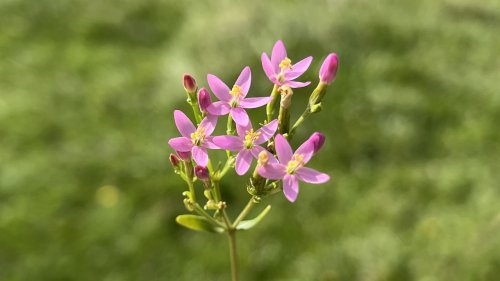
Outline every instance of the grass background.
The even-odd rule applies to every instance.
[[[177,134],[172,118],[173,108],[187,109],[181,81],[183,72],[190,72],[206,87],[206,73],[214,73],[226,81],[233,81],[245,64],[253,69],[252,96],[268,95],[271,87],[260,66],[260,53],[269,52],[277,39],[283,39],[294,62],[310,54],[316,58],[304,79],[316,81],[321,60],[330,52],[338,52],[341,65],[336,82],[331,87],[322,113],[311,118],[296,136],[295,146],[316,129],[327,134],[327,144],[310,165],[333,176],[328,185],[302,185],[298,201],[291,205],[280,195],[266,200],[274,209],[259,226],[238,236],[242,280],[496,280],[500,274],[500,185],[500,129],[500,81],[500,2],[493,0],[397,1],[393,0],[267,1],[66,0],[0,0],[0,280],[229,280],[226,237],[189,232],[174,223],[175,216],[184,212],[181,193],[185,187],[169,167],[167,140]],[[223,184],[223,194],[232,205],[231,213],[246,204],[245,181],[233,174]],[[303,109],[309,91],[303,90],[295,92],[293,116],[297,116]]]

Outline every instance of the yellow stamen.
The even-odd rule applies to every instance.
[[[286,170],[288,174],[293,174],[300,168],[304,166],[303,157],[304,159],[303,155],[299,154],[294,154],[291,160],[288,162]]]
[[[204,141],[206,136],[205,135],[205,129],[202,127],[198,127],[197,130],[190,135],[193,144],[198,146],[202,144],[203,144]]]
[[[261,132],[254,132],[254,130],[252,129],[249,131],[247,131],[244,140],[245,138],[245,147],[249,149],[253,147],[253,142],[257,140],[261,134]]]
[[[242,96],[243,95],[241,87],[237,85],[234,85],[230,92],[230,93],[233,97],[238,98]]]
[[[283,70],[289,68],[287,69],[292,69],[292,61],[287,57],[281,61],[279,65],[280,69]]]

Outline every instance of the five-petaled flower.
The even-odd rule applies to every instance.
[[[180,110],[175,110],[174,115],[175,124],[182,136],[170,139],[168,142],[173,149],[180,152],[186,152],[191,151],[194,161],[201,166],[207,166],[209,158],[206,149],[219,149],[212,141],[211,135],[215,128],[217,121],[217,116],[209,115],[203,119],[197,129],[193,124],[189,118]]]
[[[260,145],[269,140],[276,132],[278,124],[278,120],[275,119],[254,132],[251,122],[248,123],[247,126],[236,126],[238,136],[218,136],[213,138],[214,143],[221,148],[233,151],[239,151],[236,157],[235,168],[238,175],[244,175],[248,170],[252,161],[252,157],[258,158],[260,153],[266,149],[260,146]]]
[[[273,180],[283,180],[283,189],[285,196],[290,202],[294,202],[296,200],[299,190],[299,180],[309,183],[318,184],[327,182],[330,177],[326,174],[322,173],[310,168],[304,167],[311,158],[314,153],[314,142],[310,141],[304,142],[293,154],[293,152],[287,140],[282,135],[278,134],[275,138],[275,147],[279,163],[269,163],[258,168],[258,173],[263,177]]]
[[[212,103],[207,109],[208,112],[213,115],[225,115],[229,113],[236,124],[243,126],[247,126],[249,122],[249,117],[244,108],[256,108],[264,105],[268,103],[271,97],[263,97],[245,98],[249,90],[251,82],[251,71],[248,66],[243,69],[231,90],[224,82],[214,75],[208,74],[207,79],[210,88],[220,101]]]
[[[287,51],[282,41],[278,40],[275,44],[272,51],[271,60],[265,52],[263,52],[261,58],[262,66],[270,81],[279,86],[283,86],[285,85],[291,88],[299,88],[304,87],[310,84],[310,82],[304,82],[292,81],[302,75],[308,68],[313,60],[312,56],[307,57],[297,63],[292,65],[291,60],[287,56]]]

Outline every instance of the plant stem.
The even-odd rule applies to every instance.
[[[236,238],[236,230],[228,230],[229,244],[230,257],[232,281],[238,281],[237,260]]]
[[[255,204],[254,199],[252,196],[249,201],[245,207],[238,216],[231,227],[236,228],[241,221],[245,218],[252,209]]]
[[[269,103],[268,103],[266,107],[267,121],[268,123],[271,122],[274,116],[276,104],[278,96],[278,86],[276,85],[274,85],[271,95],[271,99]]]

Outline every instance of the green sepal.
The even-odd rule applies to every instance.
[[[271,209],[271,205],[268,205],[258,216],[253,219],[249,220],[244,220],[240,222],[236,228],[238,230],[247,230],[252,228],[258,224],[267,214],[270,210]]]
[[[220,227],[215,225],[207,219],[201,216],[191,215],[180,215],[176,217],[176,222],[181,225],[189,229],[197,231],[203,231],[215,233],[220,233],[224,232],[224,229]]]

